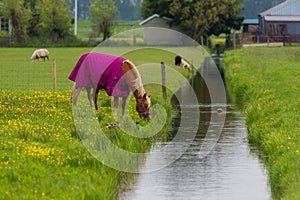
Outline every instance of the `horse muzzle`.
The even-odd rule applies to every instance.
[[[147,120],[150,120],[151,118],[151,113],[150,112],[146,112],[142,115],[143,119]]]

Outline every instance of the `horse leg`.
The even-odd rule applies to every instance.
[[[122,116],[126,115],[125,114],[125,110],[127,97],[122,97]]]
[[[92,98],[93,95],[91,93],[91,88],[86,88],[87,92],[87,96],[89,100],[90,104],[91,109],[93,107]]]
[[[94,101],[95,109],[98,110],[98,96],[99,90],[95,89],[94,90],[94,94],[93,92],[94,97]]]
[[[114,115],[117,115],[118,104],[119,98],[118,97],[114,97]]]
[[[77,103],[78,96],[80,92],[81,88],[74,86],[72,93],[72,101],[73,105],[76,105]]]

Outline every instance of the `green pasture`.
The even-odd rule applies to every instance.
[[[62,90],[71,89],[72,83],[68,80],[68,76],[72,69],[75,65],[77,61],[82,54],[90,52],[93,48],[47,48],[50,52],[50,59],[45,61],[39,60],[40,61],[31,62],[30,58],[35,49],[33,48],[0,48],[1,57],[0,60],[0,67],[1,71],[0,74],[1,78],[0,83],[0,88],[3,89],[44,89],[49,90],[53,88],[53,60],[56,59],[57,81],[57,89]]]
[[[0,199],[117,199],[119,191],[127,187],[134,175],[110,168],[104,165],[92,156],[88,150],[83,146],[75,128],[70,97],[73,84],[67,77],[81,55],[94,50],[90,48],[49,48],[51,60],[30,62],[30,57],[34,48],[0,48],[0,146]],[[146,87],[147,92],[152,94],[152,104],[161,104],[165,109],[168,116],[166,123],[160,132],[151,137],[141,139],[129,136],[119,128],[107,129],[106,125],[115,121],[111,107],[111,100],[102,90],[99,95],[99,110],[96,114],[100,127],[105,128],[105,133],[110,140],[122,148],[132,152],[147,152],[156,141],[164,140],[168,135],[168,130],[171,125],[171,115],[173,111],[169,101],[162,100],[161,86],[150,85]],[[149,62],[160,64],[161,60],[167,65],[177,70],[185,76],[191,76],[191,73],[181,68],[174,66],[174,52],[156,49],[137,49],[133,52],[129,49],[119,49],[107,47],[99,50],[103,53],[121,53],[138,65]],[[131,96],[128,102],[129,110],[129,116],[134,121],[145,127],[152,123],[140,120],[135,111],[135,100]],[[53,62],[55,58],[57,69],[57,91],[52,91],[53,81]],[[160,118],[154,118],[154,123],[159,122]],[[169,91],[168,98],[172,95]],[[152,76],[149,72],[146,76]]]
[[[300,64],[300,49],[297,47],[288,47],[272,48],[267,47],[261,48],[242,49],[234,51],[226,52],[224,60],[226,69],[227,84],[234,102],[246,115],[247,126],[249,133],[248,137],[251,144],[259,147],[263,153],[262,159],[267,167],[269,175],[269,181],[274,199],[291,199],[296,200],[300,199],[300,123],[300,114],[299,110],[300,106]]]
[[[89,40],[90,36],[92,36],[93,31],[91,22],[89,20],[85,20],[81,19],[82,20],[78,20],[77,29],[77,37],[85,41],[88,40]],[[140,28],[139,21],[122,21],[118,20],[120,21],[115,21],[114,24],[112,32],[113,35],[119,34],[119,33],[130,30],[133,28]],[[100,40],[102,40],[102,37],[103,36],[99,35],[96,37]]]
[[[0,59],[0,89],[28,89],[51,90],[53,87],[53,59],[56,62],[57,90],[67,90],[72,88],[73,83],[67,79],[69,75],[81,55],[93,51],[97,51],[101,53],[121,56],[125,57],[135,63],[137,66],[146,63],[154,63],[159,64],[163,62],[168,66],[173,67],[181,73],[187,76],[192,75],[185,70],[174,65],[174,48],[167,48],[164,50],[157,48],[148,48],[138,47],[134,48],[130,47],[97,47],[93,48],[47,48],[50,52],[50,59],[45,61],[42,60],[31,62],[30,58],[35,48],[0,48],[0,54],[2,55]],[[180,52],[185,50],[176,49],[176,52]]]

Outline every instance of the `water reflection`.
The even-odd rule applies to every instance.
[[[168,199],[172,200],[181,199],[202,199],[207,200],[214,199],[226,200],[239,199],[243,200],[250,199],[257,200],[270,199],[270,193],[267,181],[266,171],[255,155],[251,154],[247,140],[247,132],[244,120],[238,113],[234,111],[231,105],[228,105],[225,126],[218,142],[213,150],[208,156],[203,159],[199,159],[199,154],[200,146],[203,141],[203,136],[201,132],[205,132],[204,128],[193,142],[189,149],[176,161],[164,169],[151,173],[140,174],[137,178],[136,182],[132,187],[130,191],[123,195],[121,199]],[[210,109],[204,105],[200,114],[206,115]],[[207,126],[208,121],[201,121],[202,126]],[[159,145],[167,145],[163,143]]]
[[[211,104],[209,95],[206,86],[199,73],[192,81],[194,88],[199,99],[199,105],[191,105],[187,104],[180,107],[181,110],[193,112],[194,109],[200,109],[200,125],[198,129],[198,133],[186,152],[177,160],[168,166],[158,171],[147,173],[139,174],[136,179],[130,190],[120,195],[120,199],[127,199],[131,200],[136,199],[140,200],[149,199],[180,200],[184,199],[225,200],[258,200],[271,199],[266,170],[260,162],[255,154],[250,149],[247,139],[247,131],[244,118],[237,112],[236,112],[231,104]],[[201,145],[210,139],[205,136],[211,121],[212,113],[221,111],[219,115],[226,115],[225,123],[221,135],[211,152],[203,158],[198,156],[201,152]],[[145,166],[150,165],[149,160],[151,160],[151,166],[155,162],[163,162],[160,157],[145,160]],[[174,135],[178,129],[180,115],[174,121]],[[172,145],[168,142],[163,143],[158,143],[154,148],[160,148],[166,145]],[[179,91],[183,96],[187,92],[184,87]],[[192,119],[190,119],[191,124],[199,124]],[[189,132],[189,127],[184,127],[183,131]]]

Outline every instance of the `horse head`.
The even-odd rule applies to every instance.
[[[151,119],[150,106],[151,108],[151,101],[150,99],[151,95],[148,95],[145,93],[142,98],[138,99],[136,102],[136,110],[141,118],[146,119]]]

